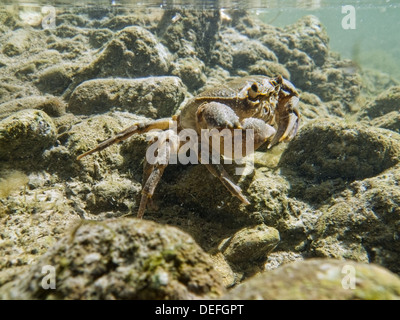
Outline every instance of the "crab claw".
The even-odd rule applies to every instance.
[[[285,141],[289,141],[293,139],[297,132],[299,127],[300,119],[300,114],[297,106],[299,102],[299,99],[297,95],[292,96],[284,100],[283,104],[279,104],[276,111],[276,122],[278,125],[277,132],[268,146],[268,149],[280,142]]]

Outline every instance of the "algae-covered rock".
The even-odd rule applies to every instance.
[[[180,57],[194,56],[195,55],[201,60],[207,64],[210,60],[212,51],[219,37],[218,32],[220,29],[220,15],[219,10],[187,10],[180,8],[175,8],[171,10],[164,10],[163,15],[157,27],[157,34],[162,44],[168,48],[171,52],[175,53]]]
[[[275,228],[268,227],[265,225],[257,225],[259,226],[245,228],[240,230],[231,237],[221,243],[220,248],[227,260],[233,262],[233,263],[248,262],[261,259],[266,259],[268,253],[274,249],[280,240],[279,233]]]
[[[187,86],[189,90],[194,90],[198,89],[204,85],[206,81],[206,77],[204,73],[205,69],[204,63],[200,60],[194,57],[189,57],[187,58],[177,59],[177,60],[173,67],[172,74],[180,78],[183,82]]]
[[[400,86],[393,86],[380,94],[377,98],[367,105],[364,109],[360,111],[360,118],[365,117],[365,116],[371,119],[379,117],[391,112],[395,111],[399,112],[400,108]]]
[[[185,97],[185,87],[180,79],[176,77],[149,77],[151,78],[127,79],[98,79],[86,81],[77,87],[72,94],[69,100],[68,110],[76,114],[90,114],[103,113],[113,108],[116,108],[123,111],[127,111],[153,118],[157,118],[168,117],[173,115]]]
[[[2,53],[10,57],[16,56],[22,54],[26,49],[28,47],[31,40],[29,37],[29,33],[24,29],[18,29],[13,31],[5,42],[2,46]]]
[[[0,297],[11,299],[179,299],[212,298],[220,296],[224,291],[221,280],[213,268],[211,259],[200,248],[189,235],[175,228],[161,225],[151,222],[127,218],[97,223],[83,223],[47,251],[29,271],[0,289]],[[46,290],[42,287],[43,275],[42,271],[44,266],[53,266],[55,270],[55,279],[56,289]]]
[[[101,176],[101,180],[94,185],[90,193],[86,195],[87,205],[85,209],[90,210],[90,212],[100,212],[108,210],[117,210],[126,211],[133,208],[135,198],[140,192],[140,184],[135,183],[130,179],[122,178],[117,175]]]
[[[268,76],[272,78],[278,76],[276,75],[281,75],[284,79],[290,80],[290,74],[288,70],[283,66],[280,64],[276,62],[271,61],[259,60],[248,68],[248,73],[251,74],[264,75]]]
[[[380,299],[384,300],[393,299],[397,300],[400,299],[400,278],[396,275],[383,268],[376,265],[359,263],[329,259],[312,259],[308,260],[287,264],[275,270],[261,274],[243,283],[229,292],[223,299],[262,300],[295,300],[329,299],[340,300],[363,300]]]
[[[351,183],[348,188],[339,194],[328,204],[321,207],[322,214],[314,225],[313,230],[313,239],[310,245],[310,250],[314,255],[322,257],[344,258],[367,262],[373,262],[383,266],[396,273],[400,272],[398,261],[400,257],[400,246],[398,240],[398,228],[400,217],[400,183],[400,171],[398,165],[374,177]]]
[[[37,109],[46,112],[49,116],[56,117],[63,115],[65,112],[65,102],[57,97],[51,96],[29,96],[29,97],[12,100],[11,101],[0,104],[0,119],[3,119],[11,115],[16,112],[26,109]]]
[[[392,111],[382,116],[375,118],[371,121],[371,125],[382,128],[394,131],[398,133],[400,133],[400,111]]]
[[[400,148],[399,140],[394,138],[395,133],[391,134],[385,130],[358,124],[352,124],[337,120],[326,120],[311,121],[304,126],[297,137],[289,146],[282,156],[280,164],[283,168],[283,172],[293,181],[293,194],[307,200],[317,201],[329,197],[335,189],[343,187],[344,182],[362,179],[374,176],[393,166],[399,162]],[[291,176],[291,172],[307,179],[299,184]]]
[[[45,112],[38,110],[27,109],[27,110],[20,111],[4,119],[0,123],[0,160],[14,160],[33,157],[38,155],[42,151],[53,144],[56,139],[56,129],[54,124],[50,117]]]
[[[250,70],[252,65],[265,61],[272,62],[277,62],[278,60],[276,56],[272,51],[257,40],[251,39],[232,28],[229,28],[221,32],[221,41],[217,43],[216,47],[212,54],[213,62],[235,73],[239,70]],[[263,73],[254,73],[258,75]]]
[[[105,47],[94,61],[90,65],[83,67],[76,77],[71,85],[71,90],[83,81],[94,78],[117,77],[123,77],[127,78],[156,75],[162,75],[166,74],[169,68],[171,57],[168,51],[156,38],[150,31],[138,26],[130,26],[116,33],[114,37]]]
[[[304,17],[300,19],[295,23],[287,27],[285,31],[290,35],[289,41],[292,42],[294,47],[304,52],[311,57],[317,66],[322,66],[327,59],[328,55],[328,46],[329,38],[327,32],[325,28],[322,24],[317,17],[309,15]]]
[[[80,218],[71,208],[71,202],[65,198],[64,183],[57,184],[54,177],[44,171],[37,171],[28,175],[20,171],[12,171],[6,170],[0,172],[0,196],[1,200],[0,213],[0,223],[2,227],[0,231],[0,287],[28,269],[30,265],[49,249],[69,228],[79,222]],[[22,168],[26,171],[33,170],[29,165]]]
[[[55,95],[61,95],[68,87],[71,82],[70,76],[64,67],[56,66],[55,67],[51,67],[44,70],[38,75],[38,79],[35,82],[36,85],[42,93],[49,93]]]

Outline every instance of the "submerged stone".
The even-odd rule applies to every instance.
[[[213,298],[220,296],[224,291],[221,279],[213,268],[211,259],[194,241],[189,235],[173,227],[163,226],[152,222],[126,218],[104,222],[81,223],[73,232],[68,234],[44,254],[30,270],[0,289],[0,297],[10,299],[178,299]],[[44,275],[42,270],[46,266],[54,266],[56,290],[45,290],[42,285]]]
[[[273,250],[280,241],[279,232],[274,228],[263,225],[258,225],[258,226],[241,229],[231,237],[223,242],[220,249],[223,253],[227,260],[235,263],[246,262],[262,259],[266,259],[269,252]]]
[[[279,268],[269,272],[265,272],[243,283],[224,296],[223,299],[246,300],[305,300],[322,299],[345,300],[379,300],[400,299],[400,278],[396,275],[383,268],[376,265],[370,264],[357,263],[350,261],[327,259],[311,259],[287,264]]]
[[[331,120],[326,119],[311,122],[302,128],[298,136],[289,146],[287,150],[283,153],[280,165],[293,171],[300,175],[311,179],[315,182],[338,178],[350,180],[362,179],[376,175],[398,163],[400,154],[400,144],[399,140],[392,138],[386,131],[369,126],[361,125],[356,123],[352,124],[339,120]]]
[[[76,114],[90,114],[103,113],[113,108],[124,111],[127,111],[153,118],[157,118],[168,117],[173,115],[185,97],[185,87],[182,82],[178,77],[156,77],[132,79],[98,79],[86,81],[77,87],[72,94],[69,103],[68,110]]]
[[[12,160],[35,157],[39,153],[51,145],[56,141],[56,129],[54,124],[50,117],[45,112],[38,110],[28,109],[26,110],[20,111],[6,118],[0,122],[0,160]]]
[[[399,112],[400,108],[400,86],[393,86],[380,94],[377,98],[367,105],[360,113],[360,118],[365,117],[372,119],[379,117],[391,112],[395,111]]]

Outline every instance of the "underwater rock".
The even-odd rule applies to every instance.
[[[221,32],[221,39],[213,54],[213,62],[227,68],[228,70],[237,72],[237,69],[244,70],[248,70],[250,66],[262,62],[260,61],[277,62],[278,60],[274,53],[266,47],[262,45],[259,41],[251,39],[230,28]],[[223,52],[218,54],[217,51]]]
[[[327,107],[327,104],[321,101],[321,99],[315,94],[304,91],[300,95],[299,109],[301,110],[302,121],[303,125],[310,120],[317,119],[326,118],[330,116],[330,112]]]
[[[88,19],[83,15],[79,14],[67,13],[60,12],[57,16],[57,17],[56,21],[57,25],[62,25],[80,27],[84,27],[89,23],[89,19]]]
[[[224,255],[227,260],[233,263],[250,262],[255,260],[266,259],[269,252],[273,250],[280,241],[279,232],[274,228],[262,224],[252,227],[245,228],[240,230],[231,237],[223,241],[220,245],[220,250]]]
[[[107,139],[123,129],[128,123],[127,119],[120,119],[111,115],[96,115],[77,123],[72,124],[71,128],[62,135],[59,138],[67,150],[72,156],[74,160],[79,155],[95,147],[98,143]],[[78,163],[84,167],[79,170],[86,173],[87,169],[92,176],[95,176],[95,171],[93,167],[94,160],[98,161],[101,169],[105,170],[110,167],[121,166],[123,160],[118,151],[121,145],[115,144],[102,151],[102,156],[94,159],[90,157],[84,158]],[[134,119],[143,121],[147,119],[135,117]]]
[[[379,300],[400,299],[400,278],[396,275],[383,268],[376,265],[359,263],[329,259],[311,259],[287,264],[275,270],[258,275],[233,289],[221,299],[234,300],[311,300],[315,299],[352,300],[368,300],[375,299]]]
[[[288,70],[282,65],[278,63],[269,61],[259,60],[254,64],[248,67],[248,74],[265,75],[272,78],[278,76],[276,75],[281,75],[284,79],[290,80],[290,74]]]
[[[44,254],[30,270],[11,282],[0,288],[0,297],[10,299],[186,299],[215,298],[224,293],[222,282],[212,265],[212,261],[189,235],[173,227],[159,225],[153,222],[127,218],[102,222],[82,222],[72,233],[68,234]],[[42,284],[43,275],[42,270],[45,265],[54,266],[56,271],[56,290],[44,290]]]
[[[373,119],[384,115],[391,112],[396,111],[399,113],[400,107],[400,86],[393,86],[385,91],[378,95],[378,97],[366,106],[360,111],[359,118],[368,117],[369,119]]]
[[[400,220],[400,169],[398,165],[374,177],[351,183],[344,191],[338,194],[327,204],[321,207],[322,214],[314,225],[312,240],[310,244],[310,251],[315,255],[321,257],[330,257],[342,259],[350,259],[367,262],[374,262],[387,268],[393,272],[400,273],[398,262],[400,255],[400,246],[397,240],[399,236],[398,227]]]
[[[127,79],[98,79],[86,81],[77,87],[72,94],[69,103],[68,110],[75,114],[84,114],[86,115],[106,112],[113,108],[142,115],[156,119],[173,115],[184,99],[185,95],[185,87],[182,82],[178,77],[149,77],[151,78]]]
[[[0,267],[0,287],[28,269],[31,264],[43,254],[70,228],[80,220],[79,216],[72,210],[70,201],[65,198],[64,183],[56,183],[55,175],[51,175],[44,171],[35,171],[35,173],[28,176],[20,171],[3,170],[0,174],[0,195],[2,204],[0,208],[0,223],[2,227],[0,231],[1,244]],[[22,170],[27,171],[32,170],[31,165],[25,165]]]
[[[46,112],[49,116],[54,117],[58,117],[64,114],[66,108],[65,104],[62,100],[57,97],[51,96],[29,96],[29,97],[12,100],[11,101],[0,104],[0,120],[5,118],[11,115],[16,112],[26,109],[37,109]]]
[[[141,188],[140,184],[136,183],[136,184],[130,179],[122,178],[117,175],[108,175],[106,176],[101,176],[101,180],[94,185],[91,189],[91,192],[86,195],[86,205],[85,210],[89,210],[90,213],[118,210],[126,212],[130,209],[132,210],[135,203],[136,196],[140,194]]]
[[[63,66],[55,66],[47,68],[38,74],[38,78],[35,82],[35,84],[42,93],[49,93],[55,95],[61,95],[68,87],[71,82],[71,77]]]
[[[310,122],[303,127],[295,140],[291,142],[283,154],[280,163],[283,174],[287,176],[292,183],[292,195],[310,201],[320,201],[330,196],[336,188],[341,188],[346,181],[358,180],[374,176],[393,166],[399,162],[400,150],[399,140],[392,137],[386,130],[358,124],[352,124],[339,120],[332,120],[327,119]],[[306,179],[299,183],[290,173],[294,173]]]
[[[101,47],[109,41],[110,41],[113,35],[113,32],[108,29],[93,29],[95,30],[90,29],[88,32],[89,42],[94,48],[99,48]]]
[[[38,110],[27,109],[27,110],[20,111],[0,121],[0,160],[14,160],[26,158],[31,158],[41,152],[46,148],[52,145],[56,140],[56,129],[54,124],[50,117],[45,112]]]
[[[213,266],[220,276],[224,285],[224,287],[228,288],[233,286],[236,282],[236,278],[235,274],[221,252],[216,253],[218,254],[211,255],[211,258],[213,262]]]
[[[177,59],[175,63],[173,63],[173,69],[171,73],[173,75],[179,77],[182,81],[188,88],[191,92],[192,91],[196,90],[205,85],[207,79],[204,73],[205,69],[204,63],[195,57],[189,57],[187,58]]]
[[[400,111],[392,111],[382,116],[375,118],[371,121],[371,125],[382,128],[394,131],[398,133],[400,133]]]
[[[12,32],[10,37],[8,39],[3,45],[2,43],[2,53],[10,57],[13,57],[22,54],[26,49],[29,45],[30,38],[29,37],[29,33],[24,29],[17,29]]]
[[[161,44],[151,32],[139,26],[127,27],[115,34],[114,38],[109,42],[96,60],[86,68],[84,68],[78,77],[86,77],[86,79],[95,78],[99,78],[111,76],[116,77],[136,77],[167,74],[171,58],[170,54],[166,48]]]
[[[129,15],[117,15],[105,20],[105,21],[101,23],[99,27],[102,28],[106,28],[111,30],[116,31],[120,30],[126,27],[133,26],[145,26],[151,23],[149,21],[149,16],[139,10],[136,9],[133,13],[132,11]]]
[[[14,170],[3,173],[5,172],[0,172],[0,198],[7,198],[12,192],[17,190],[21,188],[22,187],[26,186],[29,180],[28,178],[23,172]]]
[[[314,61],[317,66],[322,66],[326,61],[329,53],[328,48],[329,38],[325,28],[316,16],[309,15],[300,19],[295,23],[285,28],[285,32],[287,33],[291,49],[296,48],[306,53]]]
[[[219,10],[186,10],[177,8],[172,10],[164,10],[164,13],[157,27],[157,34],[160,39],[160,42],[172,52],[177,54],[181,58],[185,58],[189,56],[195,56],[207,65],[210,60],[212,50],[213,50],[218,38],[218,33],[220,26],[220,14]]]
[[[389,88],[400,85],[400,81],[394,78],[390,75],[379,70],[373,69],[367,69],[363,67],[363,69],[359,71],[361,75],[363,85],[362,86],[362,91],[368,96],[377,96]]]
[[[287,69],[290,74],[290,81],[295,84],[297,88],[312,93],[316,94],[324,101],[339,101],[344,104],[342,113],[350,110],[352,105],[361,92],[361,78],[358,73],[358,69],[352,61],[348,60],[341,60],[333,55],[329,50],[328,44],[329,40],[325,29],[317,17],[311,16],[307,16],[302,18],[292,25],[288,26],[283,30],[279,29],[271,29],[259,39],[260,42],[274,52],[280,63]]]
[[[264,271],[270,271],[275,269],[285,264],[290,263],[297,261],[303,261],[304,259],[302,255],[303,254],[293,252],[291,251],[275,251],[271,253],[270,253],[264,266]]]

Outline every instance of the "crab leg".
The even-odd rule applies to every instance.
[[[157,137],[159,145],[157,149],[157,157],[154,159],[149,159],[145,158],[144,166],[143,179],[145,182],[142,188],[142,194],[137,216],[137,218],[142,219],[147,206],[147,204],[153,195],[156,188],[162,176],[165,169],[170,161],[171,155],[178,152],[179,144],[179,137],[173,130],[169,130],[164,132],[158,137]],[[151,165],[148,160],[153,160]],[[152,143],[155,143],[153,139]]]
[[[142,189],[142,194],[140,203],[137,215],[137,218],[142,219],[143,216],[147,206],[148,201],[150,200],[154,193],[155,189],[159,182],[163,174],[164,170],[167,165],[160,165],[154,168]]]
[[[229,175],[221,164],[205,164],[205,165],[210,172],[221,181],[226,188],[231,192],[231,194],[235,196],[244,203],[244,204],[249,205],[250,203],[245,196],[241,193],[241,188],[234,183]]]
[[[94,148],[80,155],[75,159],[79,160],[86,156],[102,150],[112,145],[121,141],[125,140],[131,136],[136,133],[141,134],[149,131],[155,129],[165,130],[173,126],[173,120],[170,118],[165,118],[156,120],[145,123],[137,123],[118,133],[115,136],[104,141],[99,144]]]

